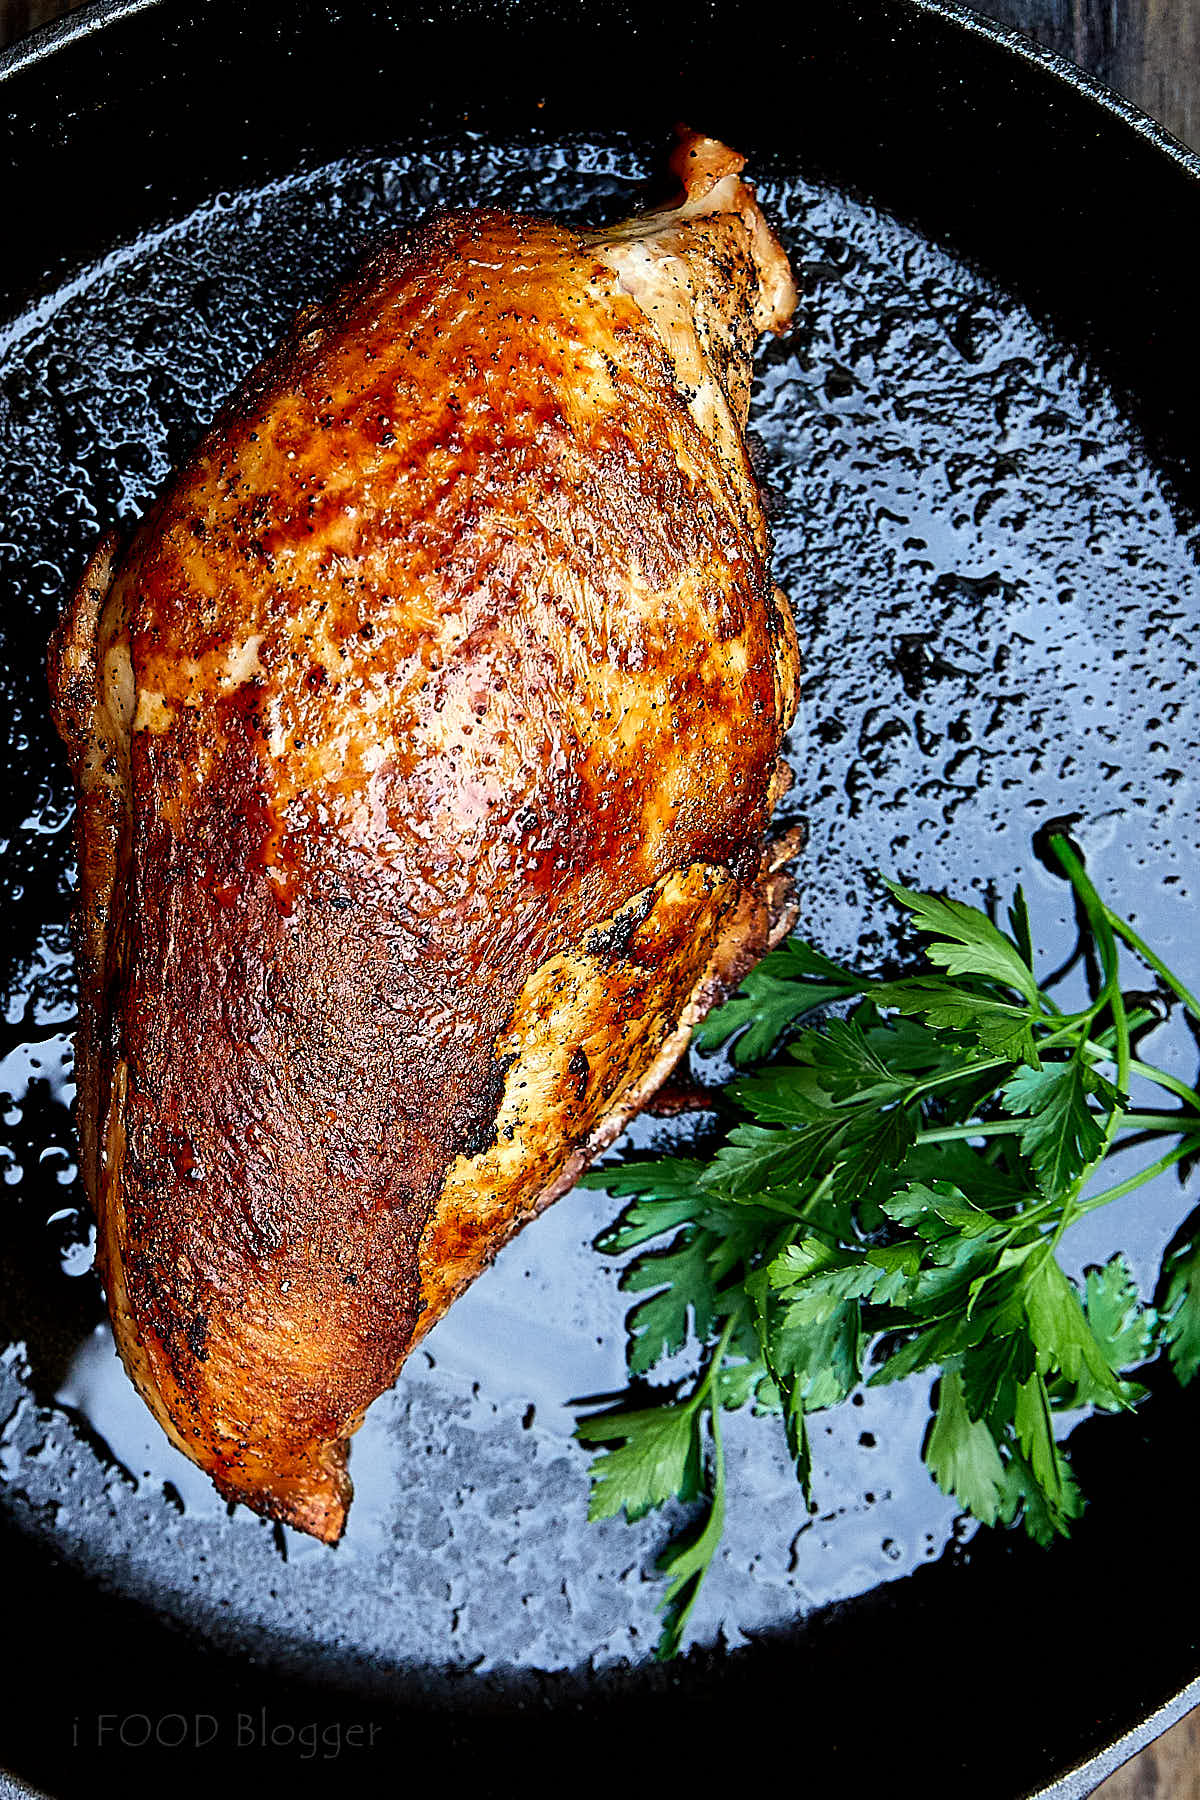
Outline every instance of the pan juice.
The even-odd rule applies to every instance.
[[[654,1559],[679,1515],[587,1524],[588,1454],[572,1440],[575,1401],[623,1387],[625,1310],[617,1266],[591,1245],[619,1208],[602,1193],[574,1192],[516,1240],[416,1350],[395,1391],[376,1402],[350,1453],[356,1496],[344,1542],[333,1551],[226,1504],[159,1431],[116,1360],[95,1275],[69,1111],[74,987],[68,932],[74,885],[71,794],[47,712],[44,643],[96,537],[113,522],[131,526],[220,403],[307,301],[322,296],[376,234],[439,205],[485,203],[598,224],[634,211],[660,151],[628,140],[486,143],[466,134],[459,141],[322,167],[214,202],[111,251],[0,333],[0,581],[3,585],[4,885],[0,1290],[0,1505],[56,1554],[225,1645],[386,1686],[398,1670],[557,1671],[643,1662],[659,1633]],[[1099,371],[985,279],[895,219],[770,163],[749,171],[792,259],[801,295],[793,331],[761,347],[751,420],[772,494],[775,574],[792,599],[805,667],[802,709],[788,744],[796,779],[778,823],[807,820],[810,842],[798,869],[802,930],[829,954],[872,965],[888,953],[893,916],[872,880],[876,870],[970,898],[1026,883],[1039,942],[1069,947],[1068,900],[1029,848],[1040,823],[1073,814],[1095,879],[1172,963],[1193,967],[1200,597],[1194,538]],[[920,1377],[813,1418],[815,1512],[807,1510],[775,1421],[728,1415],[729,1515],[725,1544],[693,1614],[690,1642],[738,1644],[970,1549],[971,1532],[921,1464],[930,1382]],[[1171,1177],[1094,1216],[1071,1240],[1081,1267],[1124,1247],[1145,1284],[1190,1201]],[[642,1119],[631,1130],[637,1144],[677,1143],[690,1127]],[[1173,1068],[1190,1079],[1189,1045],[1179,1043]]]

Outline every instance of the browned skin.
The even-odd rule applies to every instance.
[[[786,885],[766,844],[781,738],[795,710],[796,657],[789,614],[768,573],[766,528],[741,437],[756,333],[785,326],[794,300],[786,263],[724,147],[687,137],[675,155],[686,193],[677,207],[590,237],[498,212],[444,215],[379,247],[342,291],[310,313],[237,395],[125,549],[103,544],[51,646],[53,705],[79,788],[80,1131],[85,1182],[99,1222],[99,1264],[126,1367],[169,1435],[230,1497],[331,1541],[350,1501],[346,1442],[416,1340],[519,1225],[557,1195],[665,1077],[698,1018],[787,923]]]

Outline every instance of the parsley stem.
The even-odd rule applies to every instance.
[[[1096,1194],[1076,1204],[1071,1217],[1077,1218],[1131,1192],[1165,1171],[1189,1154],[1195,1154],[1197,1149],[1194,1139],[1189,1137],[1137,1174]]]
[[[803,1217],[806,1228],[820,1232],[823,1228],[808,1216],[825,1198],[833,1186],[835,1170],[830,1168],[804,1202],[801,1215]],[[825,1233],[832,1236],[836,1242],[836,1233]]]
[[[1027,1120],[974,1121],[961,1125],[935,1128],[918,1132],[914,1141],[917,1145],[992,1136],[1017,1134],[1026,1128]]]
[[[1200,1001],[1146,943],[1130,923],[1122,918],[1099,897],[1086,874],[1081,860],[1064,836],[1056,834],[1051,840],[1051,844],[1065,872],[1082,900],[1094,926],[1099,927],[1102,922],[1108,933],[1097,928],[1097,940],[1103,954],[1106,935],[1116,932],[1136,955],[1164,981],[1196,1021],[1200,1023]]]
[[[718,1536],[723,1526],[724,1517],[725,1471],[720,1417],[722,1409],[719,1392],[713,1396],[710,1418],[710,1425],[713,1447],[713,1486],[712,1509],[717,1525]]]
[[[1173,1093],[1188,1106],[1200,1112],[1200,1093],[1181,1080],[1154,1066],[1146,1064],[1137,1059],[1131,1058],[1128,1065],[1129,1074],[1148,1081]],[[1114,1059],[1111,1053],[1094,1043],[1085,1047],[1085,1052],[1093,1061],[1113,1063]]]
[[[1097,1010],[1106,1004],[1111,1011],[1114,1042],[1115,1090],[1098,1148],[1072,1183],[1064,1198],[1062,1212],[1050,1242],[1052,1252],[1081,1211],[1080,1193],[1107,1155],[1121,1127],[1125,1101],[1128,1095],[1132,1055],[1131,1036],[1120,983],[1119,955],[1108,910],[1093,885],[1082,862],[1067,838],[1056,833],[1050,841],[1092,928],[1104,975],[1104,985],[1096,1001]],[[1083,1064],[1087,1041],[1086,1037],[1076,1048],[1075,1055]]]
[[[1166,1132],[1177,1133],[1191,1138],[1200,1133],[1200,1119],[1186,1119],[1178,1112],[1167,1111],[1157,1112],[1139,1112],[1129,1111],[1121,1115],[1119,1129],[1143,1132]]]
[[[1200,1001],[1148,946],[1130,924],[1105,905],[1103,909],[1107,923],[1129,946],[1171,989],[1196,1021],[1200,1023]]]
[[[936,1129],[919,1130],[913,1143],[953,1143],[957,1138],[1012,1138],[1027,1128],[1030,1120],[973,1120],[967,1125],[937,1125]],[[1177,1112],[1122,1112],[1118,1130],[1168,1130],[1172,1132],[1185,1132],[1188,1139],[1194,1138],[1200,1131],[1200,1119],[1182,1126]]]
[[[1014,1058],[1000,1057],[968,1061],[956,1068],[940,1075],[928,1077],[912,1084],[905,1098],[905,1104],[909,1104],[923,1094],[943,1086],[955,1084],[992,1069],[1012,1067]]]
[[[1056,1029],[1037,1040],[1038,1050],[1069,1045],[1078,1041],[1081,1029],[1086,1033],[1092,1022],[1107,1004],[1107,995],[1103,995],[1084,1011],[1064,1018],[1056,1024]],[[1085,1035],[1085,1042],[1093,1041]]]
[[[1127,1014],[1130,1030],[1134,1032],[1149,1024],[1163,1022],[1160,1014],[1149,1009],[1141,1008]],[[1092,1036],[1090,1041],[1094,1046],[1104,1048],[1111,1047],[1116,1038],[1112,1028],[1108,1028]]]
[[[692,1407],[697,1407],[706,1396],[715,1413],[719,1409],[720,1401],[719,1391],[714,1391],[714,1382],[725,1357],[737,1320],[736,1310],[728,1315],[720,1336],[709,1359],[703,1375],[696,1387],[689,1403]]]
[[[978,1120],[959,1125],[933,1128],[918,1132],[914,1141],[919,1145],[924,1144],[1019,1134],[1028,1127],[1026,1118],[1002,1121]],[[1200,1120],[1181,1125],[1179,1114],[1174,1112],[1129,1112],[1121,1114],[1118,1128],[1146,1132],[1185,1132],[1190,1138],[1200,1133]]]

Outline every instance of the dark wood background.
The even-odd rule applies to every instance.
[[[1200,150],[1200,0],[977,0],[977,10],[1026,32],[1039,43],[1073,60],[1131,99],[1190,147]],[[1097,1790],[1093,1800],[1200,1800],[1200,1707],[1128,1763]],[[0,46],[73,9],[81,0],[0,0]]]
[[[1200,149],[1200,0],[982,0],[975,9],[1024,31],[1040,43],[1070,58],[1134,101],[1188,145]]]

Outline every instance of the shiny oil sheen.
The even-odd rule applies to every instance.
[[[0,340],[0,565],[3,583],[5,761],[3,1158],[5,1226],[0,1242],[0,1501],[33,1537],[212,1640],[318,1670],[335,1654],[373,1683],[397,1669],[551,1670],[643,1661],[658,1634],[653,1559],[672,1521],[587,1524],[587,1455],[571,1440],[572,1399],[621,1386],[625,1300],[591,1240],[617,1209],[603,1194],[572,1194],[516,1241],[427,1339],[353,1444],[351,1524],[336,1553],[224,1504],[160,1435],[114,1358],[90,1259],[69,1114],[73,986],[67,931],[73,872],[68,777],[45,711],[44,639],[94,540],[110,522],[133,522],[227,394],[306,302],[320,296],[378,231],[444,203],[529,208],[593,224],[633,211],[656,162],[636,141],[487,143],[467,135],[409,156],[335,163],[270,187],[234,194],[114,252],[38,305]],[[1051,818],[1071,816],[1097,882],[1182,974],[1195,980],[1196,748],[1200,741],[1196,546],[1136,433],[1093,369],[966,265],[870,206],[761,163],[750,170],[802,287],[794,330],[761,353],[751,418],[772,500],[776,575],[792,598],[806,670],[801,713],[789,747],[796,778],[781,821],[807,820],[811,840],[801,870],[803,931],[827,952],[875,963],[897,942],[874,872],[981,897],[1027,882],[1037,935],[1056,962],[1071,946],[1065,890],[1033,855],[1033,834]],[[732,1498],[726,1542],[692,1619],[694,1642],[732,1644],[951,1556],[970,1556],[970,1533],[920,1464],[929,1383],[869,1392],[814,1423],[816,1513],[805,1508],[774,1423],[735,1416],[728,1430]],[[1145,1283],[1190,1203],[1172,1177],[1091,1218],[1067,1244],[1076,1268],[1125,1247]],[[1185,1036],[1162,1033],[1151,1053],[1188,1078],[1195,1058]],[[640,1145],[681,1137],[688,1128],[641,1121],[630,1135]]]

